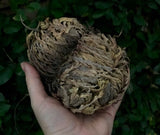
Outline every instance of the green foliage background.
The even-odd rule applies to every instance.
[[[21,24],[19,15],[21,16],[27,26],[34,28],[36,27],[39,20],[43,20],[47,17],[54,18],[58,18],[62,16],[72,17],[76,17],[84,24],[96,27],[106,34],[117,35],[122,31],[121,37],[116,40],[121,47],[125,47],[130,60],[131,76],[131,83],[116,117],[113,131],[113,135],[133,135],[137,134],[146,135],[160,135],[160,0],[80,0],[13,0],[1,0],[0,3],[0,135],[17,135],[18,133],[21,135],[41,135],[43,134],[33,114],[30,104],[29,97],[25,96],[27,92],[24,75],[20,67],[20,63],[23,61],[27,61],[25,38],[29,31]]]

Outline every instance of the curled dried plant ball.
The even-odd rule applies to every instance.
[[[66,18],[64,17],[59,19],[55,19],[51,22],[48,17],[46,20],[39,23],[37,30],[33,31],[28,35],[26,40],[28,48],[28,56],[30,61],[36,68],[45,79],[45,80],[50,81],[54,80],[55,77],[58,69],[59,69],[60,65],[66,61],[68,55],[76,46],[78,42],[78,38],[79,40],[83,34],[85,30],[85,27],[78,22],[77,19],[73,18]]]
[[[127,88],[129,83],[129,74],[128,59],[124,50],[117,46],[115,39],[109,36],[108,38],[101,34],[96,35],[91,33],[92,34],[85,35],[81,38],[77,46],[76,50],[74,50],[69,58],[63,65],[60,69],[58,80],[58,91],[57,95],[62,99],[62,101],[66,107],[71,109],[74,112],[82,113],[87,114],[93,114],[97,110],[107,106],[116,102],[117,102],[119,96],[123,94]]]
[[[64,104],[65,107],[70,109],[73,113],[93,114],[96,110],[101,109],[114,103],[118,101],[120,96],[125,92],[128,86],[130,77],[129,71],[128,60],[125,50],[121,49],[116,43],[115,39],[110,36],[107,37],[103,34],[99,33],[95,34],[94,32],[90,31],[85,27],[78,22],[76,18],[66,18],[64,17],[59,19],[55,19],[51,22],[48,18],[44,21],[39,23],[37,30],[31,32],[27,37],[28,52],[28,56],[30,61],[35,67],[39,72],[42,78],[44,78],[44,83],[47,87],[52,95]]]

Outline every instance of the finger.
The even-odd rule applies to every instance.
[[[110,119],[114,120],[115,116],[122,101],[124,94],[120,96],[119,96],[116,103],[113,103],[113,104],[106,108],[105,109],[105,113],[106,111],[107,118],[112,118]]]
[[[31,104],[36,106],[38,104],[44,100],[44,99],[48,97],[48,96],[45,91],[44,88],[44,87],[40,79],[40,77],[38,73],[34,67],[28,63],[27,62],[23,62],[22,64],[21,62],[21,66],[24,72],[25,72],[26,80],[27,85],[29,93],[31,100]]]
[[[119,108],[121,103],[124,96],[124,94],[122,94],[122,95],[118,97],[117,102],[113,104],[108,108],[108,112],[112,113],[113,116],[115,116]]]

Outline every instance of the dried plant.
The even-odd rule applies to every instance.
[[[37,30],[31,32],[27,37],[28,52],[28,56],[30,61],[35,67],[39,72],[41,76],[44,80],[44,84],[48,86],[47,88],[53,96],[63,103],[65,107],[69,108],[73,113],[93,114],[97,110],[101,109],[114,103],[118,101],[120,96],[124,94],[129,84],[130,76],[128,58],[124,49],[121,49],[117,44],[114,37],[113,39],[111,36],[106,37],[105,35],[100,33],[96,33],[91,30],[89,30],[81,24],[74,18],[66,18],[64,17],[59,19],[55,19],[51,22],[48,18],[43,22],[39,23]]]

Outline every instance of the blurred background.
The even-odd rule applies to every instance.
[[[27,90],[26,87],[24,74],[19,66],[22,61],[27,61],[26,49],[27,50],[25,40],[26,36],[30,31],[25,28],[22,24],[20,17],[27,26],[31,28],[36,28],[39,20],[44,20],[47,16],[51,19],[58,18],[63,16],[70,17],[76,17],[82,23],[88,26],[92,26],[98,29],[106,35],[110,34],[113,35],[117,35],[122,32],[121,36],[117,38],[117,42],[121,47],[125,48],[130,59],[131,77],[131,82],[114,122],[113,135],[160,135],[160,0],[91,0],[0,0],[0,135],[43,135],[43,134],[35,118],[31,108]]]

